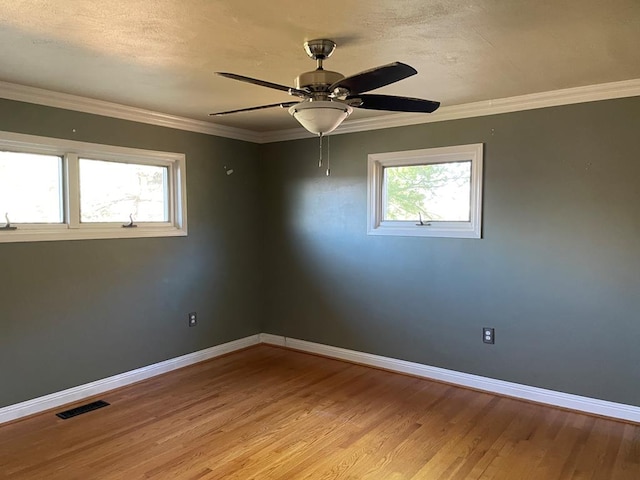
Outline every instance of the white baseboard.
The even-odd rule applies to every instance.
[[[260,342],[262,343],[279,346],[286,346],[286,341],[287,337],[286,337],[264,333],[260,333]]]
[[[171,371],[254,345],[262,343],[284,347],[305,352],[412,375],[497,394],[592,414],[633,422],[640,423],[640,407],[585,397],[455,371],[311,342],[276,335],[261,333],[172,359],[52,394],[5,407],[0,409],[0,424],[68,404]]]
[[[435,380],[497,394],[568,409],[633,422],[640,423],[640,407],[607,401],[499,380],[391,358],[280,336],[260,334],[261,343],[268,343],[306,352],[356,363]]]
[[[68,404],[121,387],[128,385],[171,371],[216,357],[260,343],[260,335],[254,335],[226,343],[154,364],[58,392],[9,406],[0,408],[0,424]]]

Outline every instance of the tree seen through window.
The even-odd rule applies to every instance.
[[[471,167],[471,161],[461,161],[459,162],[438,163],[384,168],[384,186],[385,192],[384,221],[417,221],[420,217],[425,221],[470,221]]]

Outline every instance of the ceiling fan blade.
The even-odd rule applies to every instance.
[[[384,95],[367,94],[363,95],[350,95],[346,97],[346,102],[351,106],[364,109],[405,112],[412,112],[431,113],[439,108],[440,102],[415,98],[407,97]]]
[[[285,102],[266,105],[245,108],[227,111],[222,112],[218,112],[209,114],[211,116],[218,116],[242,112],[252,111],[271,108],[277,107],[284,108],[288,108],[299,103],[294,101],[295,102]]]
[[[361,93],[376,89],[396,82],[418,73],[413,67],[400,62],[396,62],[371,69],[345,78],[333,84],[328,88],[331,93],[337,88],[342,88],[346,89],[352,94]]]
[[[302,97],[306,97],[309,92],[282,85],[277,84],[236,74],[224,72],[215,72],[215,74],[223,77],[244,82],[282,91],[283,91],[291,95]]]

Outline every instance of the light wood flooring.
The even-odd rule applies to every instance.
[[[387,480],[414,479],[603,479],[640,479],[640,426],[569,412],[301,353],[262,345],[173,372],[99,397],[112,405],[68,420],[60,420],[51,412],[0,427],[0,479],[70,480],[199,479],[249,480],[254,479],[364,479]]]

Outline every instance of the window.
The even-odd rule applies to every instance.
[[[0,242],[8,242],[105,238],[119,238],[187,235],[186,204],[185,158],[184,154],[150,151],[7,133],[0,133]],[[9,223],[4,220],[5,213]]]
[[[84,223],[117,222],[127,218],[131,214],[137,222],[165,222],[169,221],[168,202],[168,167],[164,166],[130,164],[80,158],[79,162],[80,184],[80,221]]]
[[[481,238],[483,144],[466,145],[400,152],[369,154],[368,167],[368,235],[379,235]]]
[[[53,155],[46,155],[4,151],[0,151],[0,211],[7,215],[11,214],[10,220],[15,223],[39,223],[46,224],[63,222],[62,187],[61,183],[62,171],[62,157]]]

